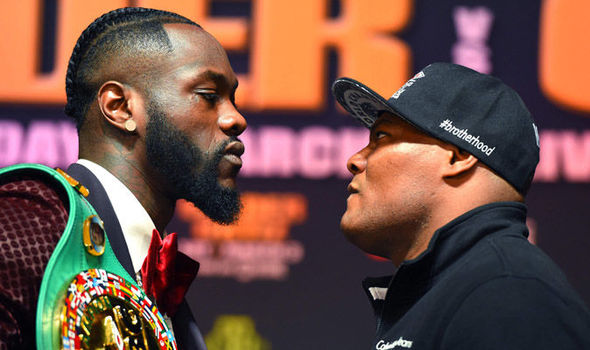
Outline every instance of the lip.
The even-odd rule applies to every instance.
[[[244,152],[245,148],[244,144],[240,141],[233,141],[227,145],[224,151],[225,155],[233,155],[239,158]]]
[[[221,178],[233,178],[237,175],[240,170],[242,166],[242,162],[241,155],[244,153],[245,149],[244,145],[240,140],[229,142],[229,144],[224,148],[222,160],[219,164],[219,170]]]
[[[223,158],[225,160],[232,164],[233,166],[242,168],[241,167],[242,165],[242,161],[241,158],[233,154],[225,154]]]
[[[347,187],[347,189],[350,194],[354,194],[359,192],[357,186],[351,182]]]

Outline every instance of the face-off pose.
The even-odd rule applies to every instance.
[[[333,92],[339,104],[371,130],[369,144],[350,158],[347,165],[353,177],[348,189],[347,208],[341,220],[341,228],[348,239],[362,250],[391,260],[398,267],[394,275],[364,280],[364,286],[378,318],[374,349],[412,348],[421,349],[590,349],[590,316],[585,305],[573,290],[560,270],[544,253],[527,241],[526,208],[523,202],[532,180],[539,157],[538,133],[530,114],[516,92],[497,79],[458,65],[434,62],[408,81],[387,100],[359,82],[348,78],[338,79],[333,86]]]
[[[236,108],[234,100],[238,83],[224,50],[214,38],[197,24],[177,14],[145,8],[123,8],[104,14],[87,27],[77,41],[70,60],[66,80],[67,102],[65,112],[76,121],[79,134],[79,160],[65,171],[89,190],[88,200],[104,222],[104,228],[117,259],[130,276],[139,276],[151,242],[154,228],[163,233],[174,212],[175,202],[181,198],[192,202],[214,221],[229,224],[236,219],[241,207],[235,180],[242,163],[240,157],[244,151],[243,143],[237,137],[246,129],[246,121]],[[13,246],[2,247],[1,270],[20,277],[12,278],[17,282],[0,287],[3,332],[0,342],[10,348],[33,348],[36,303],[44,268],[64,229],[67,218],[67,205],[50,183],[31,178],[27,186],[18,179],[10,179],[0,184],[0,219],[4,219],[0,235],[16,242]],[[173,330],[180,349],[201,349],[205,346],[186,301],[171,308]],[[16,217],[20,222],[20,228],[5,224]],[[197,264],[185,259],[196,272]],[[42,224],[28,225],[37,220]],[[17,250],[28,254],[14,254]]]

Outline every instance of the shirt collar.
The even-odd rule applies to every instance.
[[[139,271],[147,254],[153,230],[155,226],[150,216],[135,196],[123,183],[107,170],[101,166],[91,161],[84,159],[79,159],[77,163],[84,166],[95,175],[103,187],[113,207],[116,216],[120,224],[132,261],[134,271]]]

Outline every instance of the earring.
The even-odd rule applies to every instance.
[[[137,126],[135,121],[131,119],[127,119],[124,124],[125,128],[127,131],[132,133],[135,132]]]

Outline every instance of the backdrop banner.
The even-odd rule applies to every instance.
[[[0,167],[28,161],[63,168],[77,159],[77,135],[74,123],[64,115],[65,91],[64,84],[67,61],[79,32],[100,14],[121,6],[143,6],[175,11],[203,25],[228,51],[230,60],[240,80],[236,102],[250,124],[241,138],[247,146],[238,186],[243,192],[244,211],[237,225],[227,226],[214,225],[190,204],[180,201],[168,231],[179,233],[180,249],[201,262],[200,273],[187,295],[210,350],[243,350],[360,349],[370,347],[375,327],[372,311],[359,282],[365,277],[391,274],[396,268],[389,262],[367,255],[349,243],[339,231],[339,220],[345,209],[349,176],[345,161],[368,142],[368,131],[338,108],[329,91],[334,78],[345,76],[359,80],[388,97],[425,65],[438,61],[455,62],[498,77],[518,92],[530,110],[539,129],[541,157],[536,176],[527,199],[530,240],[546,252],[564,271],[574,287],[590,305],[590,228],[590,97],[586,83],[590,80],[590,20],[590,2],[583,0],[309,0],[287,1],[265,0],[135,0],[112,0],[97,2],[46,0],[25,0],[0,2],[0,59]]]

